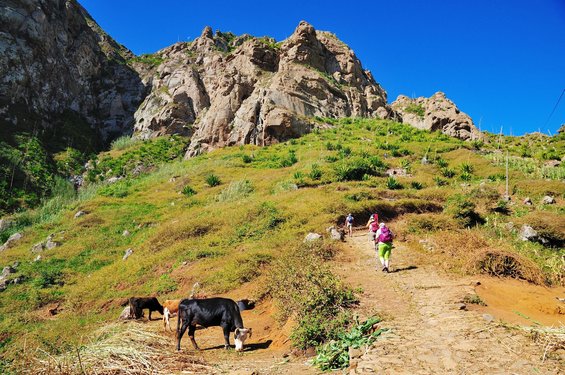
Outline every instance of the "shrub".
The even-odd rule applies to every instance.
[[[402,184],[401,184],[397,181],[395,177],[390,176],[390,177],[387,178],[386,183],[388,189],[394,190],[401,189],[403,188]]]
[[[446,180],[439,177],[440,176],[435,176],[433,179],[437,186],[439,187],[447,185],[447,181]]]
[[[221,183],[221,181],[219,177],[211,173],[205,177],[205,181],[210,187],[214,187],[220,185]]]
[[[421,190],[424,186],[423,184],[417,181],[412,181],[411,183],[411,187],[417,190]]]
[[[459,177],[462,181],[471,181],[473,179],[473,175],[472,174],[467,172],[463,172]]]
[[[243,155],[242,156],[242,161],[246,164],[252,163],[253,159],[250,155],[245,154]]]
[[[474,169],[473,165],[472,165],[468,163],[462,163],[460,166],[461,172],[464,173],[469,173],[469,174],[473,173]]]
[[[425,110],[423,106],[421,104],[411,103],[410,102],[404,109],[406,112],[415,114],[416,115],[421,118],[423,118],[425,114]]]
[[[498,277],[509,277],[529,281],[538,284],[544,284],[543,276],[539,268],[531,261],[517,254],[500,250],[486,249],[475,257],[472,267],[479,272]]]
[[[470,227],[478,224],[483,222],[482,218],[479,215],[475,210],[476,205],[465,196],[461,194],[456,194],[449,198],[447,204],[447,213],[451,215],[461,225],[465,227]]]
[[[349,348],[357,349],[370,346],[385,329],[378,329],[375,325],[382,320],[378,317],[372,317],[361,323],[356,319],[354,324],[348,332],[340,332],[337,336],[337,340],[328,343],[322,346],[317,349],[317,356],[313,359],[313,364],[317,366],[323,371],[342,369],[349,367]]]
[[[312,167],[311,172],[310,170],[309,177],[313,180],[320,180],[322,176],[322,172],[317,164],[313,164]]]
[[[185,186],[184,186],[182,190],[181,189],[182,194],[188,197],[190,197],[196,194],[197,193],[195,189],[188,185],[187,185]]]
[[[334,167],[337,181],[350,181],[354,180],[357,181],[362,180],[365,175],[377,175],[381,169],[380,165],[374,165],[381,162],[378,158],[365,159],[357,157],[346,160],[343,160]]]
[[[441,174],[445,177],[447,178],[451,178],[455,176],[455,171],[452,169],[445,167],[444,167],[440,169]]]
[[[297,320],[298,324],[292,333],[291,338],[295,346],[302,348],[315,345],[327,340],[336,338],[338,333],[338,327],[347,321],[347,316],[339,313],[346,307],[356,303],[353,291],[341,284],[339,280],[322,261],[319,254],[328,253],[324,243],[304,244],[298,248],[288,252],[273,265],[268,283],[270,291],[280,312],[278,320],[283,321],[292,316]]]
[[[441,168],[447,168],[448,166],[448,162],[444,159],[440,157],[436,159],[436,164]]]

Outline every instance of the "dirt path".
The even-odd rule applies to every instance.
[[[376,268],[376,262],[373,249],[364,233],[358,233],[348,240],[347,248],[337,261],[341,267],[340,274],[354,286],[362,288],[360,315],[367,316],[376,311],[385,315],[383,325],[392,329],[385,336],[357,360],[356,373],[406,374],[556,374],[565,372],[563,359],[547,359],[542,363],[543,350],[520,330],[509,329],[496,322],[493,316],[477,311],[461,310],[461,300],[466,294],[473,293],[477,278],[449,276],[426,263],[421,255],[410,251],[400,243],[396,244],[392,257],[392,272],[387,274]]]
[[[377,314],[384,318],[382,325],[391,329],[360,357],[353,360],[353,373],[404,374],[554,374],[565,373],[564,356],[553,356],[542,361],[544,348],[533,342],[522,330],[512,329],[500,323],[494,316],[501,317],[497,310],[490,310],[473,305],[461,310],[463,297],[489,285],[489,289],[501,293],[501,282],[494,288],[493,279],[473,277],[451,276],[433,267],[423,253],[409,250],[403,243],[397,242],[393,251],[391,273],[386,274],[378,267],[373,248],[364,232],[358,231],[352,238],[348,238],[344,248],[334,261],[335,269],[349,284],[358,289],[361,302],[355,312],[362,318]],[[320,372],[307,364],[307,358],[288,355],[291,350],[289,341],[290,325],[281,328],[275,324],[273,307],[265,303],[253,310],[242,313],[246,325],[254,328],[254,334],[245,353],[221,350],[223,342],[221,328],[213,328],[197,331],[196,338],[203,351],[195,352],[191,349],[188,338],[184,338],[180,357],[193,358],[208,364],[206,373],[221,374],[315,374]],[[520,286],[519,282],[514,282],[529,295],[538,295],[542,287]],[[553,290],[545,297],[555,300]],[[477,288],[477,280],[481,280],[481,286]],[[565,295],[565,288],[558,290]],[[192,373],[188,370],[180,373]]]

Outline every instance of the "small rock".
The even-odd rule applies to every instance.
[[[555,197],[549,196],[545,196],[542,200],[542,204],[555,204],[556,202],[554,198]]]
[[[130,248],[128,248],[125,252],[124,257],[123,255],[123,260],[127,260],[126,259],[133,254],[133,250]]]
[[[49,250],[50,250],[61,245],[59,244],[61,243],[49,240],[45,243],[45,247]]]
[[[523,202],[524,205],[531,205],[529,206],[533,205],[533,203],[530,197],[526,197]]]
[[[488,314],[483,314],[482,316],[484,320],[485,320],[490,323],[490,322],[494,321],[495,318],[492,315]]]
[[[466,310],[467,308],[466,304],[462,303],[461,303],[459,304],[458,305],[458,310]]]
[[[112,184],[117,182],[122,179],[122,177],[114,176],[110,178],[107,181],[108,184]]]
[[[37,262],[41,260],[43,258],[41,257],[43,256],[39,255],[34,259],[34,262]]]
[[[0,292],[3,292],[7,287],[6,283],[4,282],[0,282]]]
[[[0,277],[4,278],[11,274],[15,273],[16,271],[13,267],[9,266],[5,266],[7,267],[4,267],[1,275],[0,276]]]
[[[322,235],[316,233],[312,233],[312,232],[307,234],[304,240],[304,242],[311,242],[322,239]]]
[[[122,236],[123,236],[125,237],[130,235],[130,232],[128,230],[124,230],[122,234]]]
[[[531,241],[536,240],[534,239],[538,237],[538,233],[530,226],[526,224],[525,224],[521,227],[520,234],[520,239],[523,241]]]
[[[88,213],[86,212],[81,210],[77,212],[74,216],[75,219],[85,215]]]
[[[40,242],[32,246],[31,251],[31,252],[36,253],[42,252],[44,250],[45,246],[43,242]]]
[[[2,251],[11,247],[23,237],[23,236],[21,233],[17,232],[13,234],[12,234],[5,243],[1,246],[0,247],[0,251]]]
[[[9,281],[10,284],[14,284],[15,285],[20,284],[25,281],[25,277],[24,276],[20,276],[10,280]]]
[[[327,228],[327,232],[330,233],[330,237],[332,240],[343,241],[345,236],[345,233],[341,230],[336,229],[334,226],[330,226],[332,227]]]

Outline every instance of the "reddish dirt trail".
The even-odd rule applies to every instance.
[[[341,275],[354,286],[362,288],[360,315],[367,316],[374,312],[380,312],[385,319],[382,325],[391,329],[388,333],[356,361],[356,373],[412,374],[559,374],[565,370],[563,352],[555,353],[542,361],[544,349],[534,342],[520,329],[510,329],[496,320],[504,316],[491,307],[460,310],[462,300],[465,295],[474,293],[478,277],[450,276],[430,265],[424,254],[410,250],[401,243],[396,243],[392,258],[392,273],[386,274],[377,269],[374,250],[364,233],[358,233],[349,239],[347,249],[338,259]],[[532,304],[532,296],[539,297],[534,291],[546,291],[545,299],[539,298],[533,303],[552,307],[557,300],[550,295],[563,292],[563,287],[547,292],[546,288],[530,286],[526,291],[513,290],[514,308],[519,309]],[[504,291],[507,282],[488,278],[481,278],[481,287],[488,285],[488,290]],[[556,312],[549,307],[549,318],[556,316]],[[486,302],[493,300],[485,293]],[[564,316],[557,313],[557,320]],[[539,316],[544,315],[538,308]],[[494,316],[486,315],[487,311]]]

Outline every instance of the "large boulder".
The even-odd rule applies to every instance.
[[[431,131],[440,131],[445,134],[465,140],[473,140],[482,138],[480,131],[476,128],[471,118],[466,114],[460,111],[458,107],[441,92],[438,92],[428,98],[420,97],[413,99],[401,94],[391,105],[397,117],[401,122],[409,124],[419,129]]]

